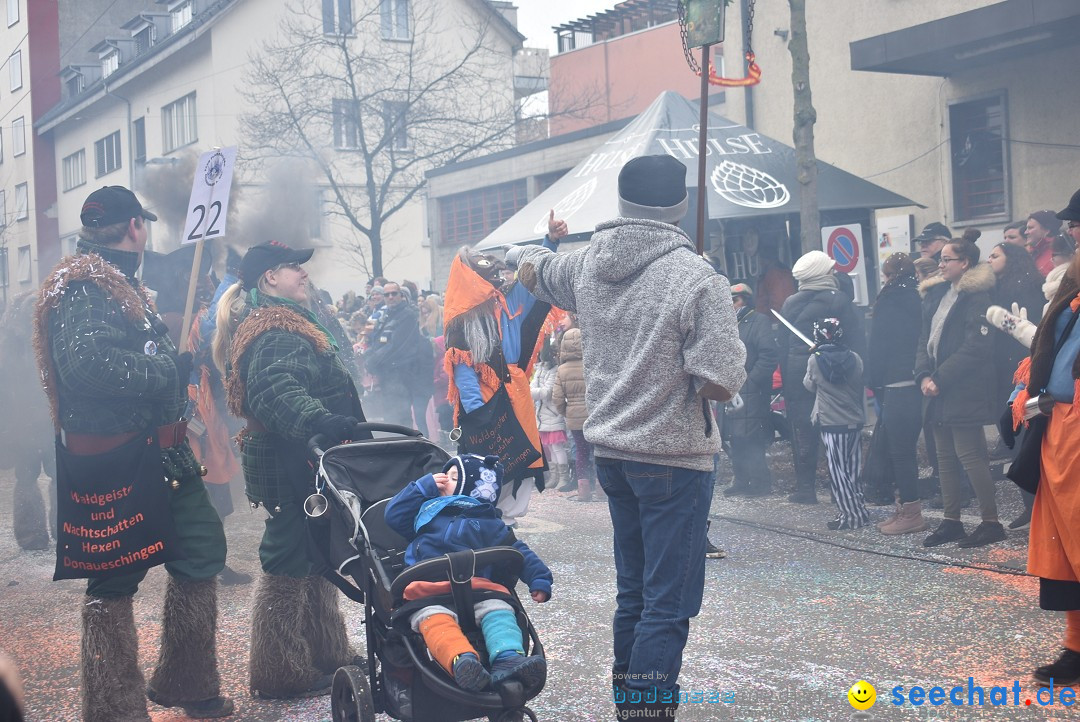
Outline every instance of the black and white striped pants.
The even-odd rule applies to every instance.
[[[844,528],[857,528],[869,524],[869,515],[865,505],[862,490],[859,484],[859,475],[861,464],[861,451],[860,434],[859,430],[841,431],[827,431],[821,430],[821,437],[826,450],[826,456],[832,484],[833,495],[839,511],[839,519]]]

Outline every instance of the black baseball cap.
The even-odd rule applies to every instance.
[[[938,239],[943,239],[947,240],[952,238],[952,234],[949,228],[940,222],[932,222],[923,228],[920,234],[913,240],[918,243],[928,243]]]
[[[99,228],[119,223],[124,223],[133,218],[140,217],[152,221],[159,220],[156,215],[144,209],[138,199],[132,191],[122,186],[105,186],[91,193],[84,202],[80,217],[84,227]]]
[[[240,264],[239,274],[245,288],[253,288],[264,273],[281,265],[292,263],[304,264],[313,256],[313,249],[294,249],[278,241],[269,241],[254,246],[247,251]]]
[[[1080,189],[1073,194],[1067,207],[1063,210],[1056,214],[1057,219],[1068,221],[1080,221]]]

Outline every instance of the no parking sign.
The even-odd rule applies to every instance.
[[[860,305],[867,305],[869,301],[866,271],[865,267],[863,238],[861,225],[854,224],[821,228],[823,251],[836,261],[836,272],[849,275],[854,282],[855,292],[855,302]]]

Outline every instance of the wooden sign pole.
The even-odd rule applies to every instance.
[[[183,352],[190,351],[189,335],[192,322],[194,301],[201,268],[201,260],[204,248],[204,239],[200,238],[196,243],[193,263],[190,275],[181,332],[180,347]]]

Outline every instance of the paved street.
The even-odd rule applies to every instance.
[[[877,687],[878,702],[870,712],[877,720],[1050,720],[1078,718],[1071,709],[1022,705],[1035,691],[1027,682],[1030,669],[1056,655],[1063,624],[1061,616],[1037,610],[1037,581],[1015,574],[1024,566],[1026,533],[1011,534],[1007,542],[982,550],[923,550],[920,535],[888,539],[871,529],[849,532],[825,531],[832,509],[825,503],[810,508],[791,505],[779,497],[738,501],[725,500],[718,490],[712,507],[712,539],[729,551],[728,559],[708,561],[704,609],[693,623],[681,680],[684,690],[734,692],[733,704],[683,704],[679,720],[816,721],[852,719],[846,692],[861,678]],[[604,504],[578,504],[547,492],[537,499],[520,535],[551,565],[556,580],[553,601],[528,607],[550,657],[549,685],[532,706],[542,720],[612,720],[612,705],[606,698],[614,588],[609,519]],[[10,530],[11,473],[0,473],[0,646],[15,657],[26,679],[30,721],[77,720],[80,581],[51,583],[52,552],[19,552]],[[292,704],[258,702],[245,695],[250,587],[222,588],[219,642],[225,690],[237,701],[236,721],[329,720],[328,698]],[[1011,706],[1013,680],[1021,681],[1020,706],[987,707],[893,707],[890,690],[896,686],[966,686],[969,675],[989,695],[992,685],[1008,686]],[[156,656],[164,573],[154,569],[136,601],[143,667],[148,673]],[[258,571],[255,550],[263,513],[241,509],[227,521],[232,566],[251,573]],[[1009,483],[999,483],[1003,520],[1009,521],[1019,509],[1018,495]],[[180,715],[151,706],[154,721],[183,719]],[[359,638],[361,609],[349,604],[348,616]],[[781,464],[787,445],[775,445],[773,461]],[[885,508],[872,508],[876,519],[885,515]]]

